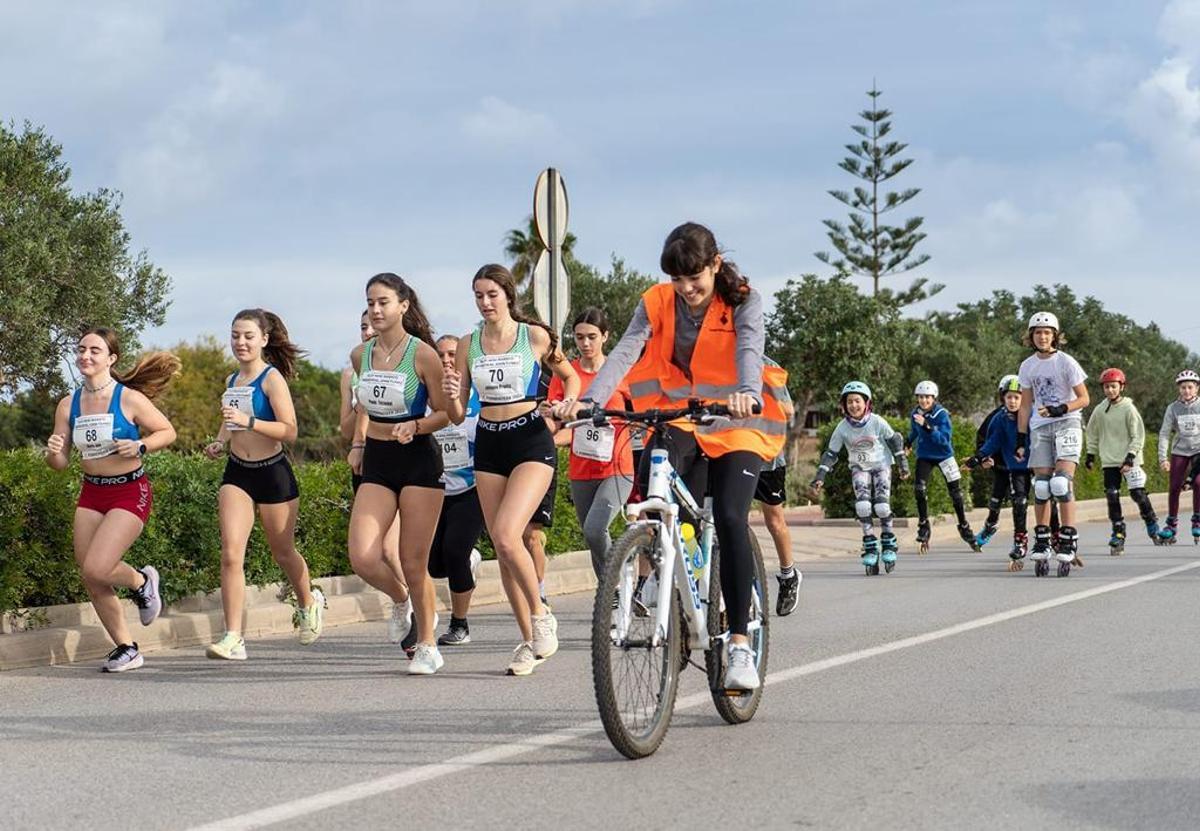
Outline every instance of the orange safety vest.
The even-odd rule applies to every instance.
[[[722,402],[738,390],[736,362],[737,338],[733,321],[733,309],[718,295],[713,298],[706,312],[695,346],[691,363],[692,380],[672,362],[675,338],[675,292],[671,283],[660,283],[644,292],[642,301],[651,326],[651,334],[642,355],[626,377],[636,410],[676,408],[685,405],[689,398]],[[763,413],[747,418],[704,425],[682,422],[673,426],[695,433],[698,444],[707,457],[717,457],[735,451],[751,451],[768,462],[778,456],[786,441],[787,421],[781,402],[786,398],[787,371],[764,363],[762,382]]]

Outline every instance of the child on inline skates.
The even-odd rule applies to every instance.
[[[917,537],[920,553],[927,553],[930,536],[930,527],[927,491],[929,478],[935,466],[940,469],[947,485],[958,521],[957,528],[961,538],[975,551],[981,550],[974,533],[966,517],[961,482],[962,475],[953,453],[951,420],[948,412],[937,400],[939,392],[937,384],[926,379],[918,383],[914,391],[918,405],[911,413],[908,446],[915,449],[916,457],[914,488],[919,520]]]
[[[983,528],[976,540],[978,545],[985,545],[996,532],[1001,508],[1006,497],[1011,499],[1014,530],[1013,546],[1009,553],[1011,572],[1022,569],[1028,546],[1027,521],[1028,497],[1031,479],[1026,458],[1017,458],[1017,417],[1022,399],[1019,381],[1016,375],[1006,375],[1000,381],[998,390],[1002,405],[985,421],[987,429],[984,439],[978,446],[975,454],[963,462],[969,470],[994,465],[992,492],[989,502],[989,512]]]
[[[1085,372],[1076,360],[1059,349],[1065,342],[1057,317],[1050,312],[1038,312],[1031,316],[1023,342],[1035,351],[1021,363],[1018,376],[1022,391],[1022,405],[1018,417],[1018,458],[1026,458],[1034,473],[1034,490],[1036,519],[1035,542],[1029,558],[1035,562],[1035,573],[1040,577],[1048,574],[1051,554],[1050,500],[1059,502],[1063,524],[1056,553],[1059,577],[1069,576],[1071,564],[1077,564],[1078,533],[1076,528],[1073,484],[1074,474],[1083,450],[1082,411],[1089,403]]]
[[[1126,530],[1120,499],[1122,477],[1127,482],[1131,496],[1138,508],[1151,540],[1160,545],[1157,518],[1146,491],[1146,474],[1142,467],[1145,429],[1143,420],[1133,401],[1122,394],[1127,381],[1125,374],[1120,368],[1108,368],[1099,377],[1106,400],[1094,409],[1087,423],[1086,434],[1087,453],[1084,464],[1088,470],[1093,469],[1097,455],[1101,463],[1109,518],[1112,524],[1112,534],[1109,542],[1110,554],[1115,556],[1123,554]]]
[[[1174,544],[1177,534],[1180,494],[1186,484],[1192,488],[1193,512],[1191,522],[1191,532],[1194,542],[1200,544],[1200,476],[1195,473],[1193,463],[1200,453],[1200,376],[1190,368],[1179,373],[1175,379],[1180,397],[1167,407],[1159,434],[1158,455],[1161,469],[1170,473],[1167,522],[1159,534],[1165,544]],[[1176,433],[1174,445],[1170,445],[1172,432]]]
[[[903,454],[903,438],[881,417],[871,411],[872,392],[864,382],[852,381],[843,387],[840,397],[840,408],[844,418],[836,427],[822,456],[811,488],[819,493],[827,475],[835,465],[843,448],[847,451],[855,500],[855,510],[863,532],[863,552],[860,558],[868,574],[878,574],[880,558],[886,572],[892,572],[898,552],[890,505],[891,467],[895,460],[899,465],[901,479],[907,479],[909,472],[907,460]],[[881,534],[878,539],[874,534],[872,512],[880,521]]]

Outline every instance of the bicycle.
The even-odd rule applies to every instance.
[[[604,729],[614,748],[630,759],[652,755],[661,744],[671,723],[681,671],[690,664],[706,671],[714,706],[725,721],[733,725],[750,721],[762,700],[763,685],[752,691],[726,690],[723,686],[729,632],[720,588],[718,552],[710,498],[700,507],[670,462],[665,448],[647,449],[652,454],[647,491],[642,501],[625,507],[629,526],[613,546],[598,584],[593,614],[591,643],[594,689]],[[566,427],[604,426],[610,418],[654,427],[685,418],[701,425],[730,414],[725,406],[692,401],[686,409],[637,411],[594,409],[588,417],[571,422]],[[769,640],[767,578],[757,537],[748,529],[754,560],[754,578],[748,631],[760,680],[766,677]],[[683,522],[696,522],[693,550],[684,545]],[[704,650],[704,667],[690,659],[692,650]]]

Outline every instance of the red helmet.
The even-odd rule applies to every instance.
[[[1101,384],[1105,384],[1111,382],[1116,382],[1124,386],[1126,383],[1126,377],[1123,371],[1118,368],[1108,368],[1101,373],[1100,380]]]

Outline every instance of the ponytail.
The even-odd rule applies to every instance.
[[[164,390],[171,379],[180,372],[182,364],[178,357],[166,351],[157,351],[143,354],[128,372],[109,371],[111,375],[118,383],[142,393],[149,399],[154,399]],[[121,352],[117,331],[108,327],[90,327],[81,332],[80,338],[93,334],[101,338],[105,343],[110,353],[119,361]]]
[[[432,327],[415,291],[397,274],[386,272],[377,274],[369,279],[366,286],[368,291],[373,284],[381,284],[395,292],[400,300],[407,301],[409,305],[402,319],[402,325],[407,333],[436,348]]]
[[[507,299],[510,316],[517,322],[539,327],[546,331],[550,341],[550,347],[541,362],[547,366],[559,363],[562,359],[558,343],[558,337],[551,327],[535,315],[531,315],[521,309],[516,288],[516,282],[510,270],[502,265],[496,264],[487,264],[480,268],[472,279],[472,285],[479,280],[489,280],[496,283],[503,291]]]
[[[689,222],[679,226],[670,233],[665,241],[660,259],[660,266],[665,273],[674,277],[691,276],[714,264],[721,251],[711,230],[697,223]],[[735,263],[723,258],[715,276],[714,292],[731,307],[736,307],[744,303],[750,292],[749,280],[740,274]]]
[[[265,309],[254,308],[241,310],[234,318],[234,322],[245,320],[254,322],[267,337],[268,341],[263,350],[263,357],[266,362],[274,367],[287,379],[294,378],[299,360],[307,353],[290,340],[286,326],[278,315]]]

